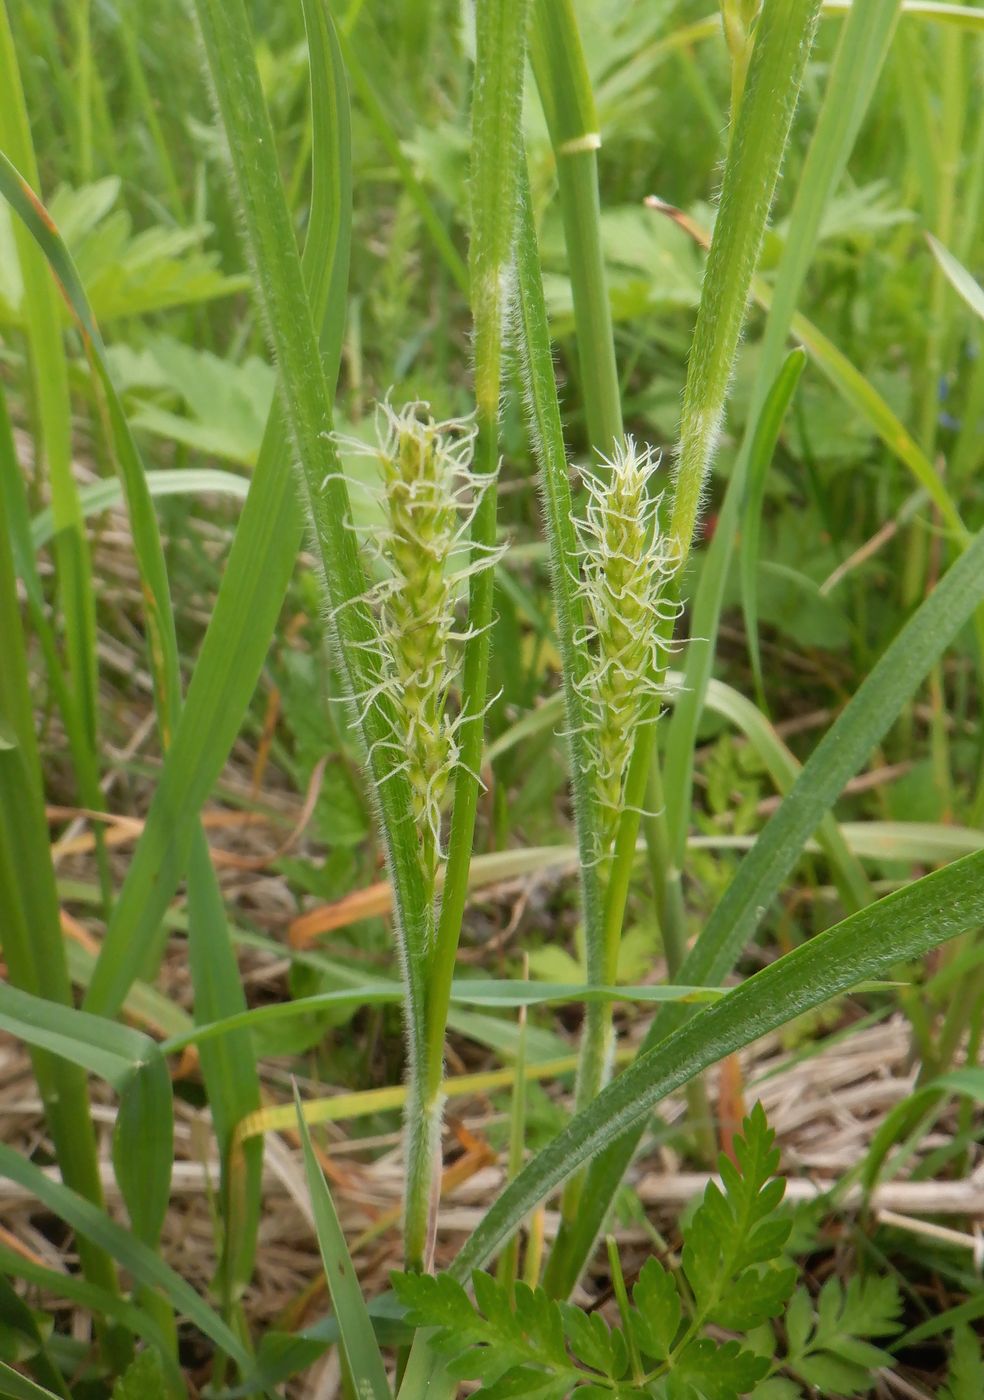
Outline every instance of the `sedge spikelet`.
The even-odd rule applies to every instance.
[[[458,649],[464,638],[456,628],[456,602],[459,582],[475,567],[488,567],[498,555],[492,551],[475,566],[454,567],[489,476],[476,476],[470,469],[476,433],[473,419],[433,420],[426,404],[412,403],[399,410],[384,402],[377,407],[375,444],[347,441],[348,448],[373,456],[378,466],[384,523],[369,540],[382,574],[368,594],[379,629],[373,647],[380,663],[381,681],[362,703],[373,704],[383,695],[387,697],[390,735],[386,742],[395,763],[409,778],[424,871],[432,885],[440,855],[442,807],[449,783],[461,757],[457,735],[463,715],[451,712],[448,698],[458,669]]]
[[[658,715],[663,679],[671,644],[672,626],[680,609],[669,594],[669,585],[675,571],[675,554],[660,531],[659,512],[661,498],[651,488],[660,460],[650,447],[640,449],[629,436],[604,463],[604,472],[586,474],[587,503],[584,517],[578,524],[581,552],[580,592],[585,601],[587,620],[577,644],[588,647],[593,660],[579,688],[589,719],[588,750],[601,817],[601,859],[609,855],[623,805],[624,784],[639,723],[653,721]]]

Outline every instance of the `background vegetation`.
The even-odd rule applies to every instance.
[[[374,1333],[405,1394],[454,1394],[458,1373],[501,1395],[980,1395],[980,1043],[984,1025],[984,731],[981,726],[984,385],[979,277],[984,253],[984,9],[906,0],[824,4],[759,258],[758,234],[799,76],[768,69],[746,2],[587,0],[470,6],[451,3],[248,4],[199,1],[6,0],[0,23],[0,447],[0,941],[6,963],[0,1269],[2,1395],[299,1394],[390,1393]],[[427,402],[438,421],[477,413],[476,471],[495,473],[470,529],[494,565],[470,577],[463,674],[451,676],[451,710],[464,713],[440,925],[413,944],[428,903],[399,823],[402,777],[371,771],[343,701],[364,674],[358,626],[341,605],[359,592],[355,539],[385,531],[369,445],[382,402]],[[682,437],[685,482],[662,512],[680,562],[702,494],[661,720],[637,750],[596,914],[582,792],[572,797],[562,689],[576,678],[563,602],[564,445],[576,498],[624,429],[671,461]],[[432,1249],[427,1125],[437,1122],[447,1092],[436,1263],[462,1282],[510,1237],[476,1299],[413,1276]],[[320,1263],[348,1268],[346,1239],[361,1287],[326,1291]],[[728,387],[727,409],[708,479],[708,410]],[[689,1209],[723,1149],[726,1194]],[[602,1095],[613,1014],[617,1066],[644,1052]],[[731,1312],[711,1286],[746,1295],[763,1283],[757,1307]],[[603,1152],[624,1129],[647,1130],[638,1153]],[[703,277],[721,183],[717,275]],[[392,934],[394,907],[406,941],[406,1004]],[[804,23],[804,0],[770,0],[764,10]],[[578,1305],[552,1313],[515,1279]],[[591,1249],[614,1191],[610,1248]],[[15,169],[41,197],[60,238],[19,186]],[[766,1184],[781,1162],[790,1206]],[[729,364],[754,264],[743,341]]]

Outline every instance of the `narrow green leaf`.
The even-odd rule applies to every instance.
[[[227,495],[242,500],[247,497],[251,479],[230,471],[212,468],[148,470],[146,474],[147,489],[152,498],[201,494]],[[124,489],[118,478],[104,478],[86,485],[79,492],[80,507],[83,517],[88,518],[125,504]],[[35,514],[29,526],[34,549],[39,550],[51,540],[56,530],[54,515],[49,506]]]
[[[123,1086],[114,1127],[113,1144],[114,1171],[125,1201],[135,1237],[152,1248],[157,1248],[170,1199],[171,1174],[174,1157],[173,1106],[170,1074],[163,1055],[157,1051]]]
[[[96,1286],[79,1276],[43,1267],[0,1245],[0,1270],[9,1277],[22,1279],[54,1297],[71,1300],[95,1316],[118,1323],[133,1335],[141,1338],[157,1348],[164,1361],[169,1387],[169,1394],[177,1400],[185,1400],[186,1389],[180,1368],[170,1348],[169,1340],[156,1319],[144,1309],[119,1296]]]
[[[0,981],[0,1027],[29,1045],[49,1051],[70,1063],[80,1066],[119,1089],[144,1062],[159,1053],[156,1043],[142,1033],[23,991]]]
[[[72,466],[71,402],[58,296],[41,254],[22,225],[14,227],[14,238],[23,281],[22,312],[29,341],[29,367],[36,407],[39,436],[35,452],[48,468],[54,517],[57,523],[56,553],[59,597],[65,622],[72,700],[90,756],[79,778],[86,785],[88,802],[93,796],[91,777],[95,769],[96,711],[95,607],[89,553]],[[39,184],[39,174],[6,4],[0,6],[0,88],[6,95],[0,107],[0,146],[21,169],[35,189]]]
[[[970,308],[979,318],[984,318],[984,290],[953,254],[931,234],[927,233],[926,238],[932,252],[950,283]]]
[[[666,1095],[721,1059],[864,980],[879,977],[900,962],[919,957],[937,945],[977,924],[984,916],[984,853],[969,856],[860,911],[772,964],[644,1053],[550,1143],[502,1193],[456,1258],[449,1273],[462,1282],[511,1234],[525,1214],[582,1164],[620,1138],[624,1141]]]
[[[707,683],[710,678],[724,589],[745,486],[745,472],[753,429],[769,389],[779,371],[790,326],[820,230],[823,211],[842,176],[887,53],[898,9],[898,0],[870,0],[867,4],[852,6],[839,39],[824,98],[797,187],[770,306],[746,432],[704,566],[692,613],[691,639],[687,648],[685,694],[670,720],[663,785],[667,801],[667,823],[677,859],[681,861],[691,805],[693,752]]]
[[[121,1094],[114,1131],[114,1166],[135,1233],[143,1242],[156,1246],[169,1200],[173,1149],[173,1116],[171,1083],[164,1057],[155,1042],[139,1031],[21,991],[0,982],[0,1026],[29,1045],[45,1050],[74,1066],[80,1066],[111,1084]]]
[[[112,1257],[140,1283],[151,1289],[158,1288],[169,1298],[178,1312],[184,1315],[247,1373],[251,1360],[237,1337],[194,1290],[182,1279],[152,1250],[135,1238],[131,1232],[116,1224],[103,1210],[48,1175],[18,1152],[0,1143],[0,1172],[28,1191],[49,1211]]]
[[[602,138],[573,0],[534,0],[530,41],[531,61],[554,152],[573,301],[582,394],[591,449],[607,457],[623,434],[620,389],[613,337],[611,309],[601,236],[598,154]]]
[[[902,0],[901,9],[902,16],[954,25],[972,30],[984,30],[984,10],[974,6],[952,3],[942,0]],[[832,15],[851,11],[855,8],[853,0],[824,0],[824,13]]]
[[[984,535],[983,531],[891,643],[833,726],[817,746],[785,801],[765,828],[718,905],[684,965],[683,977],[686,982],[716,983],[731,969],[796,860],[798,852],[848,780],[860,767],[984,595]]]
[[[301,1139],[308,1185],[325,1275],[340,1329],[342,1349],[357,1393],[375,1400],[390,1400],[391,1392],[369,1314],[326,1181],[313,1149],[296,1084],[294,1090],[298,1129]]]
[[[0,1395],[15,1400],[60,1400],[53,1392],[35,1383],[0,1360]]]
[[[116,1381],[112,1394],[112,1400],[166,1400],[165,1379],[160,1354],[151,1348],[139,1354],[127,1369],[126,1373]]]
[[[117,461],[125,489],[134,542],[144,586],[144,607],[159,723],[166,741],[177,700],[178,668],[177,651],[165,564],[152,503],[146,487],[145,471],[115,388],[108,357],[75,265],[55,225],[34,192],[6,157],[0,152],[0,191],[40,246],[76,320],[104,394]]]
[[[807,59],[819,14],[820,0],[765,0],[756,28],[754,45],[725,170],[715,231],[708,257],[689,362],[682,414],[670,534],[682,566],[688,554],[707,475],[721,425],[727,390],[747,305],[748,290],[758,258]]]
[[[19,602],[8,533],[0,528],[0,634],[3,638],[4,659],[0,669],[0,722],[5,743],[0,749],[0,927],[4,957],[12,986],[7,1002],[13,1014],[27,1021],[17,990],[55,1005],[66,1017],[72,1001],[51,858]],[[95,1203],[103,1200],[85,1072],[71,1057],[63,1059],[36,1045],[31,1057],[63,1177]],[[113,1292],[116,1285],[115,1271],[105,1254],[84,1244],[81,1253],[86,1276]],[[46,1033],[58,1033],[49,1024]]]
[[[759,701],[764,709],[764,687],[758,631],[757,581],[759,533],[766,481],[782,424],[806,362],[806,354],[800,347],[790,352],[775,379],[763,404],[751,442],[739,549],[742,603],[748,647]]]

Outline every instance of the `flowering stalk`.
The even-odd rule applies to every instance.
[[[664,624],[672,625],[680,609],[668,598],[667,589],[674,572],[674,558],[659,530],[660,497],[652,492],[652,482],[660,462],[650,447],[639,449],[630,435],[603,463],[603,471],[585,475],[588,500],[585,516],[579,525],[582,554],[581,592],[589,619],[577,643],[590,648],[594,663],[579,688],[590,719],[589,743],[596,794],[602,812],[599,859],[607,864],[624,804],[624,783],[639,725],[656,721],[670,644]],[[616,966],[606,967],[606,980],[615,980]]]
[[[600,867],[603,889],[609,881],[612,854],[626,800],[626,781],[638,736],[658,719],[673,630],[679,608],[670,590],[675,571],[675,557],[659,527],[660,496],[652,490],[660,460],[650,447],[640,449],[630,435],[600,465],[599,472],[584,474],[587,500],[584,518],[578,523],[580,578],[577,591],[584,605],[585,621],[574,643],[589,655],[588,667],[576,685],[582,708],[590,783],[597,815],[595,860]],[[588,1005],[581,1043],[574,1109],[582,1109],[596,1097],[609,1077],[614,1045],[611,1003]],[[589,954],[589,979],[616,984],[621,925],[594,929]],[[576,1218],[584,1179],[580,1173],[567,1184],[562,1201],[563,1219]]]
[[[373,457],[378,464],[383,525],[368,536],[366,548],[374,557],[377,579],[364,598],[376,623],[366,648],[374,657],[375,684],[358,698],[364,715],[375,710],[381,723],[375,749],[384,751],[388,777],[404,774],[412,797],[408,814],[417,832],[417,853],[428,911],[422,947],[404,950],[404,957],[429,962],[434,958],[438,868],[442,855],[442,816],[449,783],[461,764],[460,730],[467,717],[465,706],[453,712],[450,693],[459,673],[463,646],[472,634],[457,627],[456,610],[460,584],[494,565],[500,550],[473,545],[461,568],[454,561],[467,546],[473,520],[496,475],[471,471],[477,429],[473,420],[434,421],[425,404],[412,403],[397,412],[386,402],[377,408],[375,444],[346,440],[348,449]],[[406,1122],[408,1184],[406,1234],[408,1262],[418,1267],[429,1266],[435,1217],[442,1096],[427,1091],[425,1071],[411,1036],[410,1077]]]
[[[386,403],[377,408],[377,443],[370,447],[350,440],[348,447],[375,457],[379,466],[385,524],[381,533],[374,532],[371,545],[384,574],[366,596],[378,619],[378,633],[371,644],[379,663],[380,680],[362,700],[371,706],[385,694],[388,737],[379,741],[398,758],[392,767],[407,774],[412,798],[412,814],[419,836],[422,873],[432,902],[441,845],[441,818],[446,789],[461,756],[457,735],[464,715],[448,712],[449,686],[456,673],[455,649],[466,637],[455,629],[456,593],[462,579],[492,563],[497,553],[489,550],[472,565],[455,572],[452,564],[492,477],[469,470],[477,431],[472,420],[433,421],[424,404],[412,403],[398,412]]]

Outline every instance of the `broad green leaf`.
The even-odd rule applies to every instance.
[[[669,1358],[680,1327],[682,1308],[679,1294],[675,1280],[654,1257],[646,1260],[632,1291],[635,1312],[631,1317],[631,1323],[640,1352],[661,1363]]]
[[[46,1336],[42,1334],[40,1320],[27,1304],[16,1292],[6,1277],[0,1277],[0,1323],[3,1329],[4,1355],[9,1362],[29,1363],[31,1371],[39,1381],[64,1399],[68,1400],[69,1392],[61,1373],[50,1357],[46,1345]],[[46,1335],[51,1331],[45,1326]]]
[[[984,1391],[984,1361],[979,1340],[970,1327],[962,1326],[954,1329],[952,1358],[946,1385],[941,1393],[940,1400],[976,1400]]]
[[[167,1400],[164,1374],[160,1356],[156,1350],[149,1348],[139,1354],[130,1365],[124,1375],[117,1380],[112,1393],[112,1400]]]
[[[369,1314],[324,1175],[315,1156],[299,1095],[295,1085],[295,1101],[298,1129],[301,1139],[309,1192],[326,1279],[339,1325],[342,1349],[357,1393],[373,1400],[390,1400],[391,1392]]]
[[[99,322],[122,317],[129,318],[231,295],[242,290],[246,280],[240,276],[224,276],[218,268],[218,253],[202,249],[212,229],[206,222],[178,227],[155,224],[134,233],[130,213],[118,206],[122,181],[114,175],[97,181],[72,188],[62,184],[53,194],[48,206],[78,267],[90,303]]]
[[[695,1393],[709,1400],[736,1400],[753,1391],[756,1382],[764,1378],[770,1367],[769,1359],[757,1356],[735,1340],[717,1344],[708,1338],[700,1338],[689,1343],[677,1358],[668,1379],[667,1393],[671,1400],[691,1396]]]

